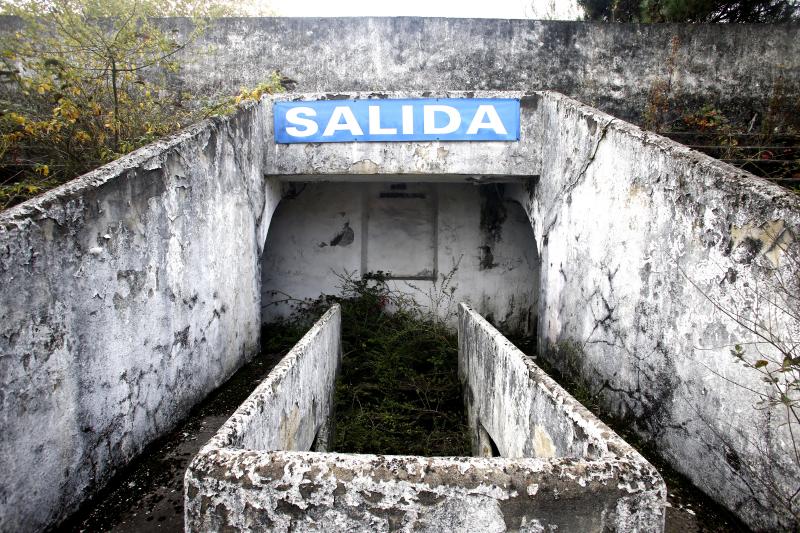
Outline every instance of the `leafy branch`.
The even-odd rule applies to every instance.
[[[0,209],[6,208],[108,162],[122,155],[211,115],[231,113],[241,101],[282,90],[276,74],[254,89],[243,89],[239,95],[204,102],[194,95],[181,91],[168,81],[168,76],[179,70],[178,56],[206,30],[213,17],[233,13],[227,0],[204,2],[197,0],[21,0],[3,5],[2,14],[17,16],[21,22],[21,30],[0,37]],[[168,30],[155,18],[164,15],[189,17],[192,29],[185,37]]]

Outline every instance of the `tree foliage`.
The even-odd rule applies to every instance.
[[[81,174],[215,112],[229,110],[234,101],[227,100],[208,106],[199,105],[190,95],[170,87],[166,77],[179,69],[178,54],[204,31],[211,18],[232,13],[228,4],[198,0],[21,0],[4,6],[3,14],[17,16],[20,30],[0,36],[0,52],[3,65],[0,96],[0,209]],[[166,15],[191,17],[194,29],[187,35],[167,30],[153,18]],[[280,85],[273,79],[258,88],[255,94],[277,89]],[[239,99],[253,95],[247,90]]]
[[[800,3],[796,0],[736,0],[732,1],[716,0],[578,0],[579,5],[583,8],[585,19],[612,22],[646,22],[723,23],[775,23],[795,21],[800,17]]]
[[[640,6],[641,0],[578,0],[578,4],[583,8],[585,19],[589,20],[611,22],[630,22],[637,21],[641,10]]]

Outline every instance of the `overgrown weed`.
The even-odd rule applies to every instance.
[[[342,311],[342,360],[335,393],[334,440],[331,450],[340,452],[432,456],[471,456],[469,434],[457,372],[458,347],[456,334],[429,309],[424,309],[408,296],[391,290],[385,274],[378,272],[359,279],[350,274],[341,275],[340,296],[325,295],[313,301],[297,301],[291,318],[267,330],[277,338],[266,341],[280,343],[288,336],[300,336],[332,303],[340,303]],[[452,282],[451,277],[443,276],[443,284]]]

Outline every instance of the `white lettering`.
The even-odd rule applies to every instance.
[[[369,133],[375,135],[390,135],[397,134],[397,128],[382,128],[380,125],[380,106],[368,106],[369,124]]]
[[[410,135],[414,133],[413,112],[413,106],[409,105],[401,105],[402,119],[402,133],[405,135]]]
[[[358,123],[351,109],[345,106],[336,106],[333,111],[330,119],[323,133],[323,136],[331,136],[337,131],[348,131],[354,136],[363,136],[363,131],[361,127]],[[343,123],[340,121],[344,119]]]
[[[466,131],[467,136],[477,134],[479,129],[492,129],[496,134],[504,135],[508,133],[493,105],[480,105],[478,108],[474,117]],[[485,123],[484,119],[489,119]]]
[[[450,106],[442,105],[425,105],[423,109],[423,128],[424,134],[433,135],[449,134],[457,131],[461,124],[461,119],[460,115],[456,109]],[[443,113],[447,115],[448,119],[448,123],[440,127],[436,127],[435,122],[436,113]]]
[[[312,120],[307,118],[303,118],[302,115],[313,117],[316,116],[316,112],[313,108],[307,107],[293,107],[286,112],[286,119],[288,123],[298,126],[302,126],[303,130],[293,126],[286,128],[287,134],[296,137],[308,137],[316,134],[319,128],[317,124]]]

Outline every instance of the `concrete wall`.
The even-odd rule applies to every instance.
[[[624,455],[636,453],[626,446],[622,449],[608,449],[610,435],[614,436],[613,443],[619,444],[620,439],[567,393],[492,326],[478,313],[461,303],[458,310],[459,356],[459,376],[462,383],[470,427],[472,431],[473,453],[479,456],[491,455],[492,446],[501,457],[566,457],[595,459],[610,454]],[[485,442],[487,436],[491,441],[488,450]]]
[[[787,97],[786,117],[799,112],[797,101],[800,91],[800,25],[651,25],[550,21],[423,18],[268,18],[260,19],[227,19],[214,23],[205,36],[181,55],[182,70],[175,81],[196,94],[238,91],[241,86],[253,86],[276,70],[294,82],[291,89],[298,92],[493,90],[555,90],[625,119],[639,122],[654,84],[670,81],[671,108],[697,110],[704,102],[748,123],[756,111],[760,122],[775,95]],[[164,21],[165,27],[176,27],[184,34],[189,30],[185,21],[172,19]],[[670,61],[674,65],[672,77],[668,71]]]
[[[800,485],[800,467],[792,448],[798,428],[782,406],[764,408],[761,395],[776,396],[757,371],[743,367],[730,352],[736,344],[743,344],[747,360],[784,358],[764,341],[771,336],[788,347],[798,336],[798,269],[796,236],[800,230],[800,200],[794,193],[550,92],[539,97],[539,137],[543,145],[541,178],[534,190],[516,189],[529,214],[542,259],[539,304],[540,354],[566,371],[581,375],[612,411],[627,418],[646,437],[652,439],[672,465],[757,530],[795,529],[797,507],[788,501]],[[770,332],[760,338],[754,331]]]
[[[315,323],[231,417],[208,444],[208,447],[230,446],[256,450],[286,450],[307,451],[311,449],[321,429],[326,430],[332,413],[335,380],[341,356],[341,309],[336,303]],[[330,433],[325,431],[325,438]]]
[[[177,57],[183,69],[170,81],[195,95],[236,94],[242,86],[253,87],[277,70],[283,74],[295,92],[495,90],[552,90],[564,93],[629,121],[640,122],[653,86],[669,81],[671,110],[696,110],[706,103],[747,124],[756,112],[759,123],[773,104],[784,98],[782,111],[788,119],[800,112],[800,25],[694,24],[617,24],[556,21],[424,18],[406,17],[370,18],[232,18],[215,21],[203,36]],[[193,29],[187,19],[163,19],[163,27],[181,40]],[[12,31],[18,21],[7,16],[0,19],[0,31]]]
[[[527,397],[546,395],[558,400],[550,404],[565,419],[549,429],[555,433],[562,424],[580,426],[586,455],[579,453],[567,457],[509,458],[440,458],[304,452],[311,444],[313,413],[326,409],[317,402],[328,394],[336,359],[332,340],[339,326],[327,314],[271,374],[191,462],[185,478],[186,531],[252,530],[289,531],[479,531],[648,532],[663,532],[666,488],[657,471],[539,370],[479,316],[462,306],[460,324],[460,357],[466,357],[460,368],[477,394],[490,391],[477,385],[486,370],[522,381],[513,392],[528,392]],[[482,404],[499,397],[490,394],[475,401]],[[286,428],[305,438],[285,438]],[[505,431],[528,430],[532,428],[508,426]],[[511,407],[504,397],[499,408]],[[514,398],[518,407],[525,401]]]
[[[475,93],[521,98],[522,137],[519,143],[374,143],[274,146],[270,99],[227,120],[199,125],[170,140],[158,143],[0,215],[0,383],[0,471],[0,529],[39,529],[59,521],[147,443],[171,427],[187,409],[231,374],[257,346],[260,317],[260,254],[279,195],[272,176],[321,180],[349,175],[366,180],[412,181],[423,175],[453,182],[520,177],[527,183],[507,188],[528,213],[542,261],[538,315],[542,357],[582,374],[616,413],[629,416],[640,432],[653,439],[671,463],[755,528],[792,529],[796,523],[785,500],[800,484],[800,471],[790,452],[793,441],[780,411],[758,408],[758,392],[768,392],[758,372],[734,362],[730,344],[743,343],[753,361],[752,335],[731,317],[730,309],[767,324],[780,339],[797,339],[797,322],[778,309],[777,298],[793,303],[798,292],[781,281],[798,279],[796,235],[800,229],[800,201],[791,193],[553,93]],[[374,97],[420,97],[420,92],[370,95]],[[277,98],[320,98],[326,95],[291,95]],[[451,92],[431,96],[468,96]]]
[[[456,327],[456,302],[465,300],[508,330],[529,334],[535,325],[538,257],[532,231],[526,214],[516,202],[503,200],[505,185],[388,183],[296,183],[275,213],[267,240],[262,269],[262,320],[268,322],[290,315],[297,299],[316,298],[323,294],[338,294],[342,283],[339,276],[348,275],[360,278],[363,273],[381,270],[398,279],[388,281],[392,289],[407,295]]]
[[[133,153],[50,192],[0,214],[0,490],[0,531],[34,531],[58,523],[154,439],[173,427],[192,406],[227,379],[258,349],[260,325],[260,281],[259,256],[280,189],[263,179],[265,138],[271,127],[263,108],[253,105],[230,119],[203,123]]]
[[[627,460],[525,459],[356,455],[289,451],[259,452],[243,449],[219,448],[197,457],[191,464],[186,477],[186,531],[302,531],[315,532],[344,531],[364,533],[379,531],[419,531],[429,533],[444,531],[555,531],[572,533],[629,532],[663,532],[663,519],[659,513],[647,513],[655,507],[652,495],[660,482],[644,476]]]

